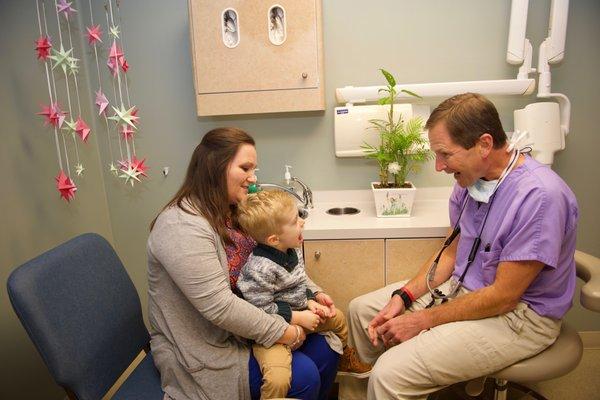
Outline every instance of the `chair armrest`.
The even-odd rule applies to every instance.
[[[575,252],[575,257],[577,276],[586,282],[581,289],[580,303],[586,308],[600,313],[600,258],[591,255],[577,250]]]

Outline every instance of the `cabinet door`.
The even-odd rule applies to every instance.
[[[385,262],[386,268],[386,285],[399,281],[409,279],[415,276],[422,265],[436,252],[441,248],[444,238],[426,238],[422,239],[390,239],[386,240],[386,258]]]
[[[356,297],[382,287],[384,283],[384,239],[375,240],[342,240],[304,241],[304,255],[307,273],[314,282],[323,288],[325,292],[332,297],[337,307],[345,313],[349,302]]]
[[[258,0],[228,0],[224,1],[204,0],[190,0],[190,19],[192,27],[192,46],[198,95],[255,91],[316,88],[319,84],[318,57],[317,0],[280,0],[276,1]],[[275,5],[279,6],[285,11],[286,40],[277,46],[269,40],[269,9]],[[237,14],[237,31],[239,35],[239,42],[233,49],[224,45],[222,32],[223,12],[228,9],[234,9]]]

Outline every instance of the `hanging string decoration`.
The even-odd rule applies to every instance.
[[[70,19],[76,11],[67,0],[53,1],[47,11],[45,1],[40,2],[36,0],[36,7],[39,37],[35,42],[35,49],[38,61],[43,62],[48,92],[49,105],[42,105],[39,114],[45,118],[45,125],[50,126],[54,134],[59,172],[55,178],[57,191],[64,200],[69,201],[74,198],[77,187],[71,175],[71,167],[69,159],[69,150],[75,153],[75,172],[78,177],[82,175],[84,168],[80,161],[76,134],[85,142],[90,134],[90,129],[81,116],[81,104],[77,78],[79,71],[79,59],[74,56]],[[47,12],[52,19],[56,15],[58,38],[58,47],[53,43],[48,31],[48,21]],[[72,91],[76,96],[78,118],[73,121],[74,109],[71,99]],[[62,108],[59,102],[59,97],[63,98],[66,93],[68,112]],[[68,139],[72,139],[72,145],[67,146]],[[59,90],[61,82],[64,86],[64,90]],[[68,37],[68,49],[65,49],[65,44]],[[63,42],[63,31],[65,31],[65,39]],[[61,24],[61,15],[63,20]]]
[[[61,198],[69,202],[74,198],[77,190],[77,180],[82,179],[85,169],[80,160],[78,142],[86,143],[93,132],[82,116],[81,100],[78,79],[80,71],[80,59],[76,56],[73,44],[73,35],[79,31],[72,28],[71,21],[78,10],[68,0],[36,0],[36,7],[39,36],[34,48],[38,62],[43,63],[48,93],[48,104],[41,104],[41,111],[36,114],[44,117],[44,125],[53,131],[57,157],[58,173],[55,178],[56,186]],[[101,24],[94,24],[91,0],[89,0],[90,23],[84,34],[91,49],[95,60],[98,79],[98,89],[95,93],[95,103],[98,108],[98,114],[103,123],[108,144],[110,160],[108,167],[111,174],[132,186],[146,177],[148,168],[145,164],[145,159],[139,160],[136,155],[135,139],[139,126],[138,107],[131,105],[127,76],[129,65],[125,57],[123,35],[121,31],[120,1],[110,0],[105,4],[106,30],[110,37],[106,44],[103,40],[103,30]],[[113,95],[111,101],[103,91],[99,58],[101,54],[106,54]],[[48,21],[56,18],[56,30],[58,41],[52,39],[48,27]],[[111,132],[118,142],[120,158],[116,159],[113,154]],[[70,159],[75,161],[72,175]],[[114,1],[116,12],[112,9]],[[115,23],[115,14],[119,24]]]
[[[95,104],[98,108],[98,115],[102,120],[107,140],[110,160],[108,167],[109,171],[117,178],[133,186],[143,178],[147,177],[147,167],[144,159],[140,161],[136,156],[135,140],[139,127],[138,107],[131,104],[127,75],[129,65],[125,57],[123,32],[121,31],[120,0],[108,0],[104,7],[105,13],[106,26],[103,31],[101,24],[94,20],[91,0],[88,0],[90,12],[89,26],[86,27],[88,43],[92,51],[95,62],[98,82],[98,88],[95,92]],[[101,71],[108,71],[110,81],[112,88],[112,96],[105,91]],[[112,142],[114,136],[118,142],[119,158],[114,158]],[[101,67],[100,57],[105,53],[107,70]],[[104,31],[108,32],[108,37],[103,40],[102,36]]]

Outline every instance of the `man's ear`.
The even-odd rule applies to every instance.
[[[488,133],[483,133],[479,138],[477,143],[479,152],[481,157],[483,158],[487,158],[493,148],[494,142],[493,137]]]
[[[265,243],[270,246],[276,246],[278,243],[279,245],[279,238],[277,235],[273,234],[266,238]]]

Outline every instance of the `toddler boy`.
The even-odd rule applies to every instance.
[[[257,246],[242,269],[237,285],[246,300],[269,313],[278,313],[289,323],[299,325],[309,332],[333,332],[339,339],[337,347],[329,341],[332,348],[342,354],[340,361],[339,374],[360,377],[368,376],[371,366],[360,361],[354,348],[347,346],[347,325],[344,315],[338,310],[333,314],[328,307],[317,302],[311,287],[316,290],[317,286],[306,275],[301,251],[304,220],[299,217],[295,201],[290,195],[282,191],[264,191],[249,195],[238,207],[238,221],[243,230],[257,241]],[[287,345],[276,344],[269,348],[254,344],[253,352],[263,375],[263,383],[261,387],[261,399],[285,397],[290,387],[291,373],[291,350]]]

